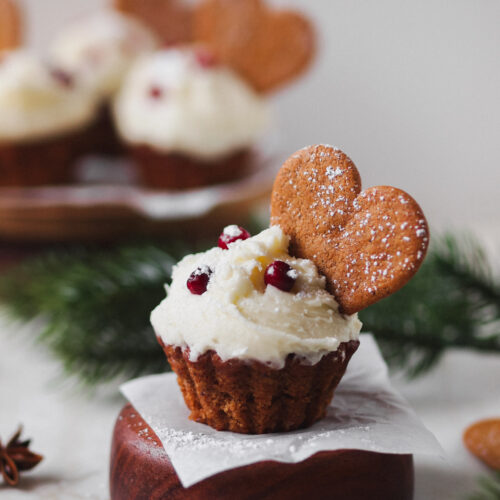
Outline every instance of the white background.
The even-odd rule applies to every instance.
[[[500,192],[500,2],[496,0],[420,0],[412,2],[404,0],[275,0],[275,3],[300,7],[314,19],[320,34],[320,53],[312,72],[298,83],[275,97],[282,150],[290,153],[306,144],[324,142],[337,145],[353,158],[362,174],[365,185],[390,184],[406,189],[420,202],[433,227],[449,226],[479,228],[499,232]],[[106,0],[21,0],[27,11],[30,43],[41,50],[59,25],[78,14],[106,4]]]

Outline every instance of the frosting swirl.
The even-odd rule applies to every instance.
[[[12,141],[35,140],[75,130],[88,124],[94,117],[96,110],[95,98],[88,92],[75,84],[71,76],[65,73],[56,71],[43,63],[33,55],[25,51],[14,51],[5,54],[0,64],[0,141]]]
[[[192,49],[173,49],[160,51],[141,59],[129,73],[115,103],[115,113],[118,129],[127,143],[147,145],[159,151],[181,153],[203,160],[214,160],[253,145],[267,125],[269,112],[266,100],[254,91],[230,69],[216,64],[202,47]]]
[[[338,306],[333,296],[325,290],[325,278],[319,275],[316,267],[312,261],[291,257],[287,252],[289,239],[278,226],[274,226],[251,238],[230,243],[227,250],[214,248],[206,252],[187,256],[174,268],[172,283],[168,290],[167,298],[152,312],[151,321],[156,332],[165,344],[189,347],[191,361],[212,348],[224,360],[235,358],[260,361],[278,369],[283,367],[288,354],[293,353],[303,358],[304,362],[314,365],[324,355],[337,349],[340,343],[358,339],[361,324],[356,315],[344,317],[338,311]],[[278,259],[285,262],[296,271],[297,280],[291,292],[284,292],[273,286],[265,286],[264,273],[267,265]],[[208,265],[211,271],[207,291],[201,295],[191,294],[185,283],[193,271]]]
[[[51,45],[50,52],[53,63],[64,69],[75,73],[82,82],[102,97],[108,97],[117,91],[126,73],[136,58],[145,53],[154,50],[157,43],[154,35],[149,29],[137,20],[114,11],[108,10],[86,17],[72,24],[58,35]]]

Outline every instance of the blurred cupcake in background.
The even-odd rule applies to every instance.
[[[95,94],[100,103],[99,113],[93,131],[93,135],[87,145],[87,151],[104,154],[116,154],[123,151],[115,132],[108,105],[110,100],[119,89],[126,74],[135,60],[140,56],[155,49],[158,42],[152,31],[136,19],[112,10],[106,10],[79,19],[65,28],[54,40],[49,49],[51,63],[56,67],[73,74],[79,81]]]
[[[187,46],[162,50],[141,58],[129,72],[114,102],[114,112],[117,129],[135,160],[142,176],[143,183],[149,187],[168,189],[184,189],[230,181],[244,175],[252,162],[254,146],[266,129],[270,114],[267,99],[258,93],[231,69],[219,63],[210,50],[203,46]]]
[[[25,51],[20,50],[3,53],[0,63],[0,186],[27,186],[63,183],[71,179],[71,167],[79,152],[81,142],[87,134],[96,113],[96,98],[83,86],[78,84],[74,77],[70,74],[45,64],[35,56]]]

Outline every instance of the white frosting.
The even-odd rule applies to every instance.
[[[198,62],[195,49],[184,48],[159,51],[140,60],[129,73],[115,103],[115,114],[119,131],[128,143],[148,145],[159,151],[181,153],[207,160],[215,159],[253,145],[268,123],[269,112],[266,100],[254,91],[230,69],[222,66],[206,67]],[[158,89],[162,95],[155,98],[151,96],[151,89]]]
[[[279,369],[283,366],[288,354],[293,353],[302,357],[306,363],[313,364],[319,361],[323,355],[336,350],[341,342],[358,339],[361,323],[355,315],[345,317],[339,314],[337,302],[325,289],[325,278],[319,275],[315,264],[308,260],[292,258],[287,252],[289,239],[278,226],[274,226],[251,238],[230,243],[228,250],[214,248],[206,252],[187,256],[174,268],[172,281],[167,297],[152,313],[151,320],[154,328],[165,344],[189,348],[191,360],[195,361],[202,353],[212,349],[224,360],[235,358],[260,361]],[[264,273],[267,265],[277,259],[287,262],[298,274],[297,280],[291,292],[284,292],[273,286],[265,286]],[[194,295],[187,289],[186,282],[192,272],[202,266],[209,266],[212,271],[207,290],[203,295]]]
[[[81,19],[68,27],[53,41],[50,52],[53,63],[76,74],[87,85],[101,96],[106,97],[115,93],[121,84],[123,78],[133,62],[138,56],[155,49],[157,42],[152,32],[138,21],[112,10],[101,12]]]
[[[96,113],[96,101],[92,94],[70,82],[66,84],[54,75],[50,68],[33,55],[24,51],[14,51],[6,54],[0,63],[0,141],[12,141],[35,140],[73,131],[90,123]]]

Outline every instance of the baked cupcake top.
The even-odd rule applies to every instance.
[[[342,317],[334,297],[325,290],[325,278],[319,275],[315,264],[309,260],[294,258],[288,254],[289,239],[278,226],[274,226],[252,237],[236,226],[229,226],[222,235],[219,246],[206,252],[187,256],[175,267],[167,298],[153,311],[151,320],[157,334],[165,344],[188,348],[192,362],[207,350],[214,350],[222,360],[234,359],[256,360],[278,369],[283,367],[287,356],[292,353],[303,358],[304,362],[314,365],[324,355],[337,349],[341,343],[357,339],[362,325],[356,314]]]
[[[95,114],[96,104],[93,95],[77,85],[70,74],[54,69],[45,64],[32,54],[25,51],[15,51],[4,54],[0,62],[0,141],[23,141],[35,140],[73,131],[90,123]]]
[[[267,101],[230,69],[217,63],[209,51],[201,47],[162,50],[142,58],[129,73],[116,99],[114,109],[118,128],[125,141],[130,144],[145,145],[165,153],[182,153],[201,160],[215,160],[253,145],[267,125],[269,114]]]
[[[82,18],[69,26],[56,37],[51,46],[50,53],[53,63],[64,70],[74,73],[86,85],[103,97],[108,97],[117,91],[125,74],[135,59],[140,55],[153,50],[157,44],[157,40],[151,31],[139,21],[114,11],[110,10],[101,12]]]

